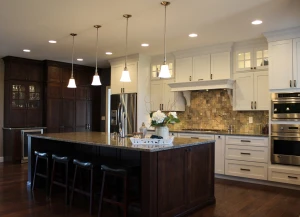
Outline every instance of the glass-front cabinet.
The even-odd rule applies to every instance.
[[[40,107],[41,101],[40,96],[41,98],[41,92],[40,85],[36,83],[18,82],[12,82],[11,85],[11,108],[14,109],[39,109]]]
[[[151,67],[151,79],[159,79],[159,76],[161,65],[157,64],[152,64]],[[171,74],[171,78],[174,78],[173,62],[169,62],[168,64],[170,73]]]
[[[268,52],[267,48],[253,48],[255,49],[240,50],[236,51],[236,56],[235,60],[236,64],[236,72],[246,71],[259,70],[267,70],[268,68],[269,63],[268,56]]]

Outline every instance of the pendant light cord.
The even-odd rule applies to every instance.
[[[97,59],[98,55],[98,29],[100,28],[97,28],[97,36],[96,49],[96,70],[95,68],[96,73],[94,74],[98,75],[98,71],[97,62],[98,57]]]
[[[73,79],[74,78],[73,75],[73,64],[74,50],[74,37],[75,37],[73,34],[73,39],[72,52],[72,67],[71,78]]]
[[[165,16],[164,31],[164,65],[166,65],[166,24],[167,14],[166,16],[167,12],[167,5],[165,5]]]
[[[128,40],[128,16],[126,19],[126,41],[125,56],[125,69],[127,72],[127,54]]]

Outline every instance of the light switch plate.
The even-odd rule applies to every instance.
[[[106,120],[106,117],[105,116],[101,116],[101,120],[104,120],[102,121]]]
[[[249,123],[253,123],[253,117],[249,117]]]

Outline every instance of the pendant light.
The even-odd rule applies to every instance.
[[[122,74],[120,81],[123,82],[131,82],[130,76],[129,72],[127,68],[127,47],[128,41],[127,43],[128,39],[127,41],[128,35],[128,19],[133,16],[132,15],[126,14],[124,14],[123,17],[125,17],[127,19],[126,26],[126,42],[125,57],[125,66],[123,71]]]
[[[98,52],[98,31],[101,26],[99,25],[94,25],[94,26],[97,30],[97,35],[96,50],[96,62],[95,75],[93,76],[93,80],[91,85],[94,86],[100,86],[101,84],[100,78],[98,74],[97,62]]]
[[[170,6],[170,2],[164,1],[162,3],[161,1],[161,6],[162,4],[165,8],[165,14],[164,31],[164,61],[162,66],[161,64],[161,69],[159,75],[160,78],[170,78],[171,76],[168,65],[166,61],[166,9],[169,4]]]
[[[76,88],[76,85],[75,80],[73,74],[73,64],[74,48],[74,37],[78,34],[73,33],[69,34],[73,37],[73,41],[72,52],[72,67],[71,76],[69,80],[68,86],[66,87],[71,88]]]

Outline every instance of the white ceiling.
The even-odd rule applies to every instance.
[[[95,65],[95,53],[96,31],[93,25],[98,24],[103,26],[99,30],[99,64],[103,67],[109,66],[107,59],[124,56],[125,52],[125,31],[126,19],[121,16],[126,13],[133,15],[129,20],[129,45],[128,54],[141,53],[151,55],[163,54],[163,29],[164,9],[157,0],[90,0],[86,1],[82,0],[0,0],[0,58],[9,55],[42,60],[48,59],[66,62],[71,62],[72,37],[68,34],[72,32],[79,34],[75,38],[75,58],[83,57],[84,61],[77,64]],[[295,0],[173,0],[167,10],[167,52],[226,42],[233,42],[262,37],[263,32],[293,27],[300,26],[300,0]],[[251,20],[262,19],[264,24],[257,26],[251,25]],[[198,38],[189,38],[188,34],[193,32],[198,33]],[[149,48],[140,47],[141,43],[150,43]],[[58,44],[48,44],[49,39],[57,40]],[[31,49],[30,53],[23,53],[24,48]],[[114,52],[112,56],[105,55],[106,51]]]

